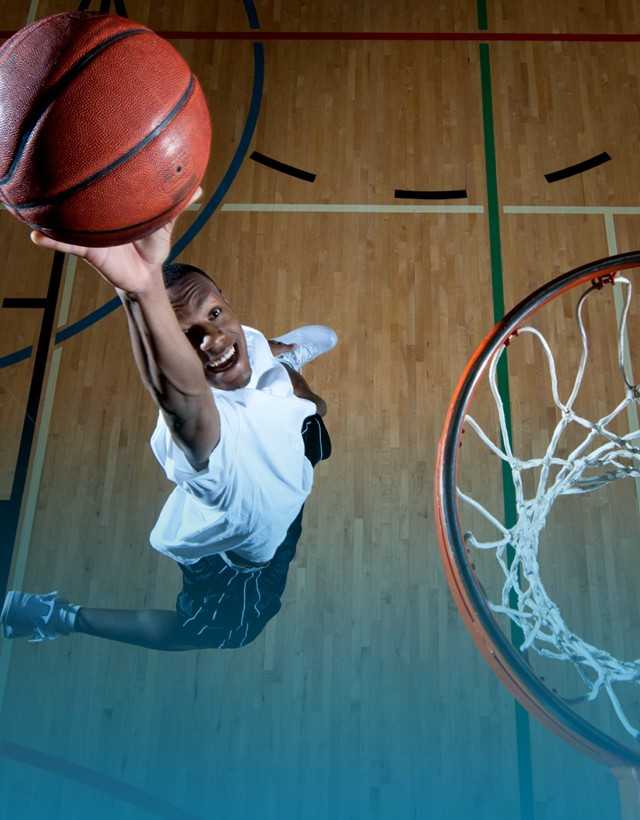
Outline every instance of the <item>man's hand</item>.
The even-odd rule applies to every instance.
[[[171,251],[171,235],[179,214],[173,220],[146,237],[124,245],[104,248],[83,247],[57,241],[37,231],[31,231],[30,238],[36,245],[65,253],[70,253],[85,259],[111,286],[131,294],[141,293],[161,282],[161,267]],[[185,207],[189,206],[203,194],[200,186]]]

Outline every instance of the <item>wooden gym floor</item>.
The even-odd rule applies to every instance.
[[[632,0],[515,3],[508,0],[301,2],[294,0],[128,0],[127,16],[167,33],[200,78],[212,111],[214,142],[202,203],[223,191],[222,203],[202,226],[197,222],[202,206],[180,217],[176,239],[195,226],[179,259],[204,267],[219,281],[245,323],[274,336],[300,324],[323,323],[336,328],[341,344],[305,372],[314,389],[326,399],[335,455],[318,469],[282,611],[256,642],[242,651],[162,654],[79,636],[40,645],[0,641],[0,817],[4,820],[173,817],[282,820],[453,818],[617,818],[618,800],[613,776],[522,715],[478,654],[450,597],[438,555],[432,502],[434,453],[449,397],[471,351],[493,324],[500,286],[507,309],[548,278],[583,263],[638,246],[640,223],[640,42],[558,36],[639,33],[640,7]],[[7,302],[0,311],[0,508],[9,587],[42,592],[58,589],[75,602],[100,607],[173,607],[179,570],[148,546],[148,534],[170,488],[147,446],[157,412],[138,379],[121,310],[99,312],[115,295],[90,268],[70,257],[57,272],[52,255],[30,244],[27,228],[1,212],[0,235],[5,250],[0,299],[46,299],[39,307]],[[637,657],[634,526],[612,544],[620,516],[602,503],[586,518],[572,511],[565,523],[577,546],[552,556],[553,579],[577,623],[630,658]],[[511,367],[514,417],[535,438],[550,395],[542,375]],[[10,33],[34,19],[76,7],[68,2],[0,0],[0,29]],[[544,175],[606,152],[610,162],[551,184]],[[313,182],[284,174],[250,159],[253,150],[316,175]],[[466,191],[466,198],[396,198],[397,190]],[[595,378],[586,389],[596,406],[608,382]],[[633,491],[625,496],[624,520],[637,523]],[[241,31],[244,40],[187,34]],[[561,321],[549,330],[561,350],[566,349]],[[440,32],[440,39],[410,39],[414,32]],[[468,479],[482,485],[481,457]],[[344,37],[344,32],[379,34],[378,38]],[[274,32],[295,32],[290,39],[268,38]],[[490,35],[515,33],[507,42]]]

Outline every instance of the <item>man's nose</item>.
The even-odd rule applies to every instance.
[[[225,334],[223,330],[213,326],[205,329],[200,347],[204,352],[212,352],[216,354],[221,352],[229,345]]]

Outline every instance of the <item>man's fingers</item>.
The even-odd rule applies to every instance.
[[[178,219],[189,207],[192,204],[203,194],[203,190],[200,186],[194,193],[188,202],[176,216],[159,230],[163,229],[168,232],[169,235],[171,235]]]
[[[30,238],[33,243],[41,247],[50,249],[64,253],[70,253],[82,257],[86,255],[87,251],[87,247],[77,246],[57,241],[35,230],[30,233]]]
[[[178,219],[190,205],[198,199],[203,194],[203,190],[200,186],[194,193],[188,202],[183,208],[181,212],[163,227],[167,231],[171,234],[176,223]]]

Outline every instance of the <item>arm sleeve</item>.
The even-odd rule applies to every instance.
[[[217,405],[220,417],[221,432],[219,442],[210,455],[206,467],[198,471],[190,463],[181,448],[174,440],[162,414],[158,414],[157,424],[151,439],[151,447],[167,478],[203,503],[209,505],[219,504],[227,489],[234,480],[236,465],[236,455],[238,436],[238,424],[237,411],[233,404],[219,399]]]

